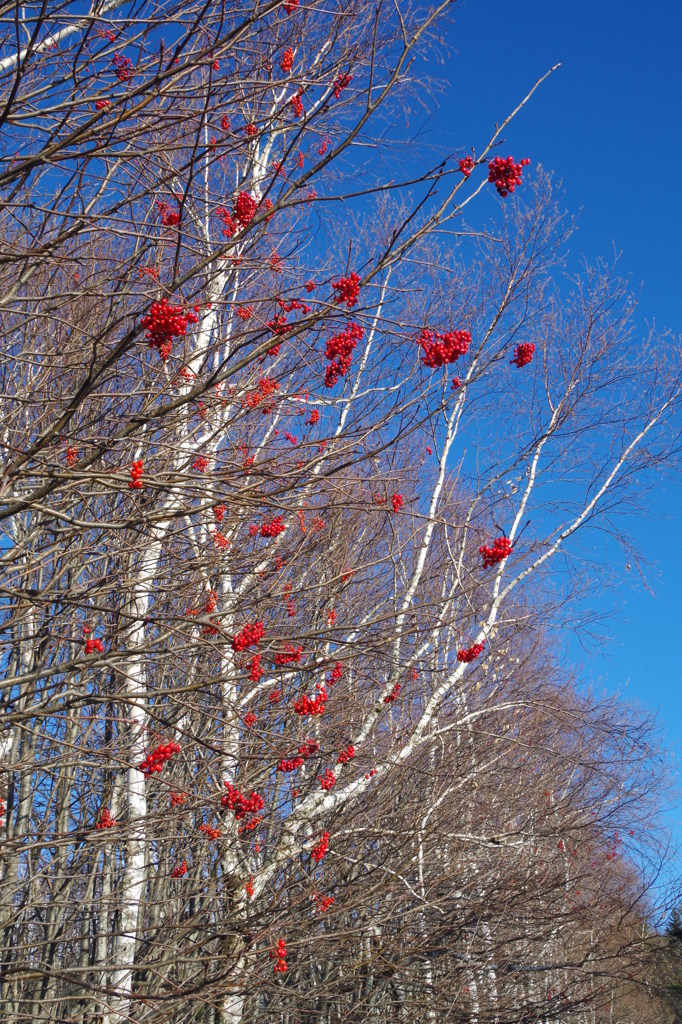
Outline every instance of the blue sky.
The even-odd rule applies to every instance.
[[[652,0],[647,4],[608,0],[521,0],[515,4],[494,0],[460,0],[448,38],[452,51],[444,73],[449,82],[431,128],[447,136],[447,147],[480,148],[491,126],[504,118],[548,67],[562,63],[509,128],[500,155],[529,156],[563,181],[566,207],[579,216],[579,228],[571,250],[592,260],[621,252],[620,272],[629,278],[640,301],[638,319],[643,333],[649,323],[682,334],[682,113],[679,52],[682,45],[682,5],[676,0]],[[682,715],[679,643],[682,629],[682,478],[663,479],[652,494],[651,515],[634,520],[630,529],[649,565],[646,575],[651,592],[639,583],[635,571],[624,577],[624,587],[609,596],[609,607],[616,609],[607,629],[614,639],[604,650],[586,656],[575,643],[575,657],[583,660],[585,678],[660,710],[666,741],[677,764],[682,758]],[[667,812],[678,842],[682,846],[682,804]]]

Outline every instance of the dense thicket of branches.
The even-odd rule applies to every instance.
[[[583,1022],[660,1020],[642,992],[649,973],[648,892],[659,865],[656,801],[665,777],[649,723],[618,703],[582,693],[560,664],[551,628],[610,573],[594,554],[595,528],[623,543],[621,521],[672,451],[681,374],[674,347],[633,334],[628,296],[602,267],[562,291],[552,283],[571,233],[546,176],[536,168],[513,196],[489,166],[506,123],[486,140],[444,140],[445,151],[477,144],[471,161],[419,148],[408,133],[430,92],[429,63],[451,3],[109,2],[0,7],[4,147],[0,161],[0,291],[3,310],[1,624],[3,813],[0,886],[3,1018],[16,1021],[334,1024],[341,1021]],[[473,229],[463,215],[474,199],[482,210]]]

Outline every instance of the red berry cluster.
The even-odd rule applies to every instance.
[[[143,460],[134,461],[130,470],[131,480],[128,485],[130,489],[142,489],[143,485],[142,479],[143,471]]]
[[[320,749],[320,742],[313,740],[308,740],[299,746],[298,750],[298,754],[306,759],[318,753]]]
[[[170,803],[171,807],[182,806],[186,802],[188,798],[186,793],[178,793],[171,790],[170,797]]]
[[[85,646],[84,651],[87,656],[93,652],[104,653],[104,646],[101,639],[91,638],[85,641]]]
[[[253,712],[248,712],[244,717],[243,722],[246,727],[251,727],[256,724],[257,720],[257,714]]]
[[[126,83],[132,80],[134,72],[131,59],[122,55],[115,53],[112,59],[115,69],[116,76],[121,83]]]
[[[495,157],[488,165],[488,182],[495,184],[498,194],[504,197],[514,192],[515,188],[522,183],[522,168],[530,163],[530,159],[526,158],[517,163],[514,162],[513,157],[509,156],[507,158]]]
[[[251,660],[249,664],[249,675],[251,680],[257,683],[263,675],[263,671],[260,662],[260,655],[256,654]]]
[[[334,902],[334,897],[330,896],[323,896],[317,893],[313,893],[312,895],[317,904],[318,912],[323,914]]]
[[[295,771],[304,764],[304,758],[299,756],[298,756],[290,759],[285,758],[281,759],[276,768],[276,771],[282,773],[289,773]]]
[[[100,99],[95,102],[95,107],[96,111],[101,111],[106,109],[111,106],[111,101],[104,99]]]
[[[358,341],[363,339],[364,333],[363,328],[355,323],[351,322],[347,326],[346,330],[332,336],[326,343],[325,356],[330,362],[326,368],[324,383],[325,387],[330,388],[336,385],[339,376],[344,377],[351,365],[353,352]]]
[[[187,865],[184,859],[183,862],[179,865],[174,868],[171,874],[171,877],[174,878],[184,877],[187,873]]]
[[[228,115],[223,115],[221,122],[221,127],[224,132],[229,132],[230,128],[230,123]]]
[[[339,99],[343,90],[349,85],[353,78],[353,74],[345,73],[334,80],[333,84],[334,94],[337,99]]]
[[[225,780],[224,785],[228,792],[221,798],[221,805],[226,808],[233,811],[236,820],[241,820],[249,814],[256,814],[257,811],[264,808],[264,802],[262,797],[257,792],[252,791],[249,797],[245,797],[240,790],[229,782]]]
[[[164,296],[160,301],[154,301],[149,312],[141,320],[141,325],[146,331],[146,337],[150,348],[157,348],[163,360],[169,357],[174,337],[186,336],[188,323],[196,324],[199,320],[196,312],[185,313],[180,305],[169,304]]]
[[[365,775],[365,780],[369,780],[372,777],[377,774],[377,769],[373,768],[366,774]]]
[[[201,456],[196,456],[192,464],[193,469],[203,473],[208,467],[209,463],[209,459],[205,457]]]
[[[285,643],[285,651],[275,655],[274,662],[275,666],[280,667],[293,662],[301,662],[302,646],[295,647],[289,643]]]
[[[180,752],[180,746],[174,742],[169,742],[168,744],[160,745],[145,758],[145,760],[138,765],[138,770],[144,773],[145,778],[149,778],[152,774],[161,772],[165,763],[170,760],[173,755]]]
[[[283,523],[281,514],[280,516],[275,517],[269,522],[263,523],[260,528],[260,535],[263,537],[276,537],[287,529]]]
[[[215,518],[218,523],[222,523],[225,513],[227,507],[223,504],[219,504],[213,507],[213,511]]]
[[[298,8],[299,4],[299,0],[288,0],[284,4],[284,9],[287,14],[294,13]]]
[[[517,368],[521,368],[532,361],[535,350],[535,345],[532,343],[522,343],[514,348],[514,357],[510,362],[514,364]]]
[[[357,273],[352,272],[348,277],[342,277],[335,281],[330,282],[335,294],[332,301],[336,304],[345,302],[349,310],[357,304],[361,283],[361,279]]]
[[[457,661],[465,663],[469,663],[478,658],[484,649],[485,641],[477,643],[468,649],[462,649],[457,652]]]
[[[166,200],[156,200],[156,206],[162,225],[167,226],[174,226],[178,224],[180,220],[180,212],[172,208]]]
[[[343,674],[343,667],[341,662],[337,662],[332,670],[326,680],[326,685],[333,686],[335,682],[339,681]],[[336,615],[333,609],[328,618],[329,619],[333,613],[333,617],[332,622],[335,621]]]
[[[402,495],[397,493],[392,496],[392,506],[394,512],[398,512],[404,503]]]
[[[298,118],[302,117],[304,110],[300,93],[295,93],[290,99],[289,101],[294,117]]]
[[[396,701],[400,693],[402,688],[400,683],[396,683],[392,689],[390,693],[383,698],[383,703],[390,705]]]
[[[245,133],[249,136],[253,136],[258,133],[258,129],[257,124],[251,123],[246,125],[245,125],[244,129]]]
[[[322,790],[329,791],[336,784],[336,777],[331,769],[327,768],[323,776],[319,776],[318,778]]]
[[[286,962],[286,945],[284,939],[280,939],[275,954],[276,962],[274,966],[274,973],[283,973],[288,970],[288,966]],[[293,3],[285,5],[285,9],[291,8],[294,9]],[[296,4],[297,6],[298,0],[296,0]]]
[[[459,330],[442,333],[425,329],[420,334],[419,342],[425,353],[421,360],[427,368],[437,368],[456,361],[459,357],[466,354],[471,343],[471,334],[465,330]]]
[[[243,651],[250,647],[258,644],[265,634],[262,621],[255,621],[254,623],[248,624],[233,638],[232,643],[233,650],[237,652]]]
[[[474,160],[470,155],[464,158],[459,160],[459,169],[462,174],[467,177],[471,174],[474,168],[475,164]]]
[[[216,216],[222,221],[223,225],[222,235],[225,237],[230,238],[236,233],[237,229],[231,214],[224,206],[220,206],[215,211]]]
[[[233,211],[233,217],[235,222],[244,228],[249,224],[257,210],[257,202],[252,196],[245,192],[240,192],[234,204]]]
[[[483,568],[488,568],[503,561],[510,555],[513,550],[513,545],[507,537],[502,536],[495,539],[492,547],[483,544],[479,549],[479,553],[483,556]]]
[[[294,702],[294,709],[295,713],[302,717],[320,715],[324,713],[326,701],[328,696],[327,692],[323,684],[317,684],[318,695],[311,699],[306,695]]]
[[[311,411],[310,415],[306,421],[307,425],[314,426],[320,419],[320,414],[319,410],[315,409]]]
[[[214,828],[207,824],[203,823],[199,827],[199,831],[203,833],[207,836],[209,840],[215,840],[221,837],[222,833],[221,830]]]
[[[112,818],[109,809],[104,807],[96,824],[96,829],[99,830],[105,829],[116,826],[117,822]]]
[[[347,748],[340,753],[337,759],[337,764],[345,764],[354,758],[355,754],[355,748],[351,743]]]
[[[318,844],[314,846],[311,855],[314,861],[318,864],[322,861],[329,848],[329,844],[330,832],[324,831]]]
[[[284,52],[280,61],[280,68],[284,73],[288,73],[292,70],[294,62],[294,53],[292,48],[288,47]]]

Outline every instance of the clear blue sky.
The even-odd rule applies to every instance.
[[[453,51],[444,73],[450,84],[434,117],[436,131],[446,133],[448,147],[480,148],[490,127],[504,118],[548,67],[562,63],[509,128],[500,155],[529,156],[562,179],[568,208],[579,216],[579,230],[572,243],[573,253],[583,253],[591,260],[621,251],[620,269],[640,297],[639,320],[643,332],[651,322],[682,335],[682,91],[681,87],[682,5],[678,0],[650,0],[645,4],[631,0],[519,0],[514,4],[500,0],[460,0],[448,38]],[[608,603],[617,610],[607,627],[614,638],[608,649],[585,658],[576,644],[576,657],[584,661],[585,678],[624,693],[661,712],[666,739],[678,764],[682,756],[682,671],[679,652],[682,635],[682,478],[663,481],[652,497],[654,515],[631,522],[632,532],[650,566],[646,576],[654,595],[638,585],[634,571]],[[668,812],[678,843],[682,846],[682,805]]]

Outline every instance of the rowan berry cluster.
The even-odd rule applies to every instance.
[[[304,764],[304,758],[299,756],[291,758],[285,758],[281,759],[276,768],[276,771],[282,773],[289,773],[295,771]]]
[[[171,790],[170,797],[170,806],[173,807],[177,806],[181,806],[186,802],[188,798],[186,793],[178,793]]]
[[[336,682],[340,680],[343,674],[343,667],[341,662],[336,662],[336,663],[326,680],[326,685],[333,686]],[[333,614],[332,622],[335,621],[336,615],[333,609],[328,617],[328,621]]]
[[[243,722],[246,727],[251,727],[256,724],[257,720],[257,714],[253,712],[248,712],[244,717]]]
[[[256,812],[264,808],[264,802],[262,797],[257,792],[252,791],[249,797],[244,796],[240,790],[229,782],[225,780],[224,785],[228,792],[221,798],[221,805],[229,810],[233,811],[236,820],[240,820],[250,814],[256,814]]]
[[[318,912],[323,914],[334,902],[334,897],[330,896],[323,896],[317,893],[313,893],[312,898],[316,901]]]
[[[471,343],[471,334],[465,330],[456,330],[442,333],[425,329],[421,332],[419,343],[424,350],[423,363],[427,368],[437,368],[456,361],[459,357],[466,354]]]
[[[183,862],[172,870],[171,877],[176,878],[184,877],[187,873],[187,865],[184,859]]]
[[[526,158],[515,164],[513,157],[509,156],[507,158],[495,157],[488,165],[488,181],[494,184],[499,195],[504,197],[514,192],[515,188],[522,183],[522,168],[530,163],[530,159]]]
[[[275,954],[276,962],[274,966],[274,973],[284,973],[289,969],[286,960],[286,945],[284,939],[280,939]],[[291,8],[292,10],[295,9],[293,3],[285,4],[285,9]],[[297,6],[298,0],[296,0],[296,4]]]
[[[243,307],[238,307],[234,310],[237,317],[245,321],[249,320],[253,315],[253,307],[248,305]]]
[[[339,754],[336,764],[345,764],[354,758],[355,754],[355,747],[351,744]]]
[[[245,133],[249,136],[253,136],[258,133],[258,129],[256,124],[253,123],[245,125],[244,129]]]
[[[316,409],[311,411],[310,415],[306,421],[307,425],[314,426],[320,419],[320,412]]]
[[[532,343],[522,343],[514,348],[514,357],[510,362],[514,364],[517,368],[521,368],[527,365],[532,361],[535,350],[535,345]]]
[[[263,523],[260,528],[260,536],[265,537],[275,537],[286,531],[286,526],[283,524],[281,515],[275,517],[269,522]]]
[[[337,781],[335,776],[331,769],[327,768],[323,776],[319,776],[318,779],[322,790],[327,791],[331,790]]]
[[[392,496],[392,503],[393,511],[397,513],[404,503],[402,495],[397,493]]]
[[[235,652],[241,652],[252,646],[256,646],[265,635],[265,633],[262,621],[255,621],[254,623],[246,625],[232,640],[232,647]]]
[[[288,47],[284,52],[280,61],[280,68],[284,73],[288,73],[292,70],[294,62],[294,53],[292,48]]]
[[[240,192],[234,204],[233,211],[233,218],[236,223],[245,228],[249,224],[256,212],[258,203],[252,196],[245,192]]]
[[[364,775],[365,780],[369,780],[372,777],[377,774],[377,769],[374,768]]]
[[[289,643],[285,643],[285,650],[275,655],[274,662],[276,667],[282,667],[287,664],[294,662],[300,662],[302,654],[302,646],[295,647]]]
[[[467,178],[472,172],[474,168],[475,164],[474,159],[470,156],[466,156],[466,157],[458,161],[459,167],[460,172]]]
[[[253,884],[253,879],[251,878],[244,884],[244,888],[248,898],[252,898],[255,892]]]
[[[323,859],[329,848],[329,843],[330,833],[326,831],[323,833],[319,843],[314,846],[311,855],[316,864],[319,864]]]
[[[97,638],[90,638],[85,641],[84,653],[88,655],[94,652],[104,653],[104,646],[102,640]]]
[[[209,840],[215,840],[221,837],[222,833],[221,830],[213,828],[213,827],[203,822],[199,827],[199,831],[205,834]]]
[[[223,115],[221,122],[221,127],[224,132],[229,132],[230,128],[230,123],[228,115]]]
[[[480,656],[484,649],[485,641],[472,645],[469,649],[462,649],[457,652],[457,661],[465,663],[470,663]]]
[[[503,561],[510,555],[513,550],[513,546],[510,540],[506,537],[502,536],[495,539],[493,546],[483,545],[478,549],[483,559],[483,568],[488,568]]]
[[[112,59],[115,69],[115,73],[118,80],[123,83],[131,81],[134,73],[131,59],[120,54],[115,53]]]
[[[96,824],[96,829],[101,830],[116,826],[117,822],[111,816],[109,809],[105,807],[101,812],[100,816]]]
[[[219,504],[212,507],[215,518],[218,523],[222,523],[226,510],[226,506],[223,504]]]
[[[197,471],[203,473],[208,467],[209,463],[209,459],[205,457],[201,456],[196,456],[193,461],[192,468]]]
[[[143,460],[138,460],[133,462],[130,470],[131,480],[128,485],[130,489],[142,489],[143,485],[142,479],[143,471]]]
[[[290,99],[289,101],[294,117],[298,118],[302,117],[304,110],[300,93],[295,93]]]
[[[363,328],[355,323],[351,322],[347,326],[346,330],[332,336],[326,343],[325,356],[330,361],[325,371],[324,386],[328,388],[335,386],[339,377],[344,377],[351,365],[353,353],[357,343],[364,335]]]
[[[284,5],[284,9],[287,14],[294,13],[298,8],[299,4],[299,0],[287,0]]]
[[[236,233],[237,229],[231,214],[224,206],[220,206],[215,211],[216,216],[222,221],[223,225],[222,235],[225,237],[230,238]]]
[[[294,702],[294,712],[302,717],[322,715],[324,712],[328,694],[323,684],[317,684],[318,691],[317,696],[312,699],[305,695]]]
[[[393,687],[390,693],[383,698],[383,703],[390,705],[396,701],[400,693],[402,688],[400,683],[396,683]]]
[[[173,755],[180,752],[180,746],[174,742],[160,745],[153,751],[148,754],[144,761],[138,765],[138,770],[144,773],[145,778],[149,778],[152,774],[161,772],[165,763],[170,760]]]
[[[249,662],[249,675],[251,680],[257,683],[263,675],[263,671],[260,662],[260,655],[256,654]]]
[[[100,99],[95,102],[95,107],[96,111],[101,111],[106,109],[111,106],[111,101],[104,99]]]
[[[174,338],[186,335],[188,323],[196,324],[199,320],[196,312],[185,313],[180,305],[169,304],[165,297],[158,301],[154,301],[149,312],[141,320],[141,325],[146,331],[146,338],[150,348],[156,348],[164,361],[169,356]]]
[[[284,312],[287,313],[297,310],[301,311],[305,315],[311,312],[311,307],[307,304],[296,298],[293,298],[287,302],[281,298],[277,298],[277,303]]]
[[[335,98],[339,99],[343,90],[349,85],[354,76],[348,73],[344,73],[333,81],[333,86]]]
[[[178,224],[180,220],[180,211],[173,209],[167,201],[162,199],[163,200],[156,200],[156,206],[161,222],[163,226],[174,226]]]
[[[217,529],[214,529],[211,534],[217,547],[218,547],[222,550],[226,550],[230,548],[231,543],[227,537]]]
[[[331,282],[332,289],[334,290],[335,294],[332,300],[334,304],[346,303],[348,309],[353,308],[357,303],[359,295],[361,283],[361,277],[356,273],[352,271],[349,276],[340,278]]]

